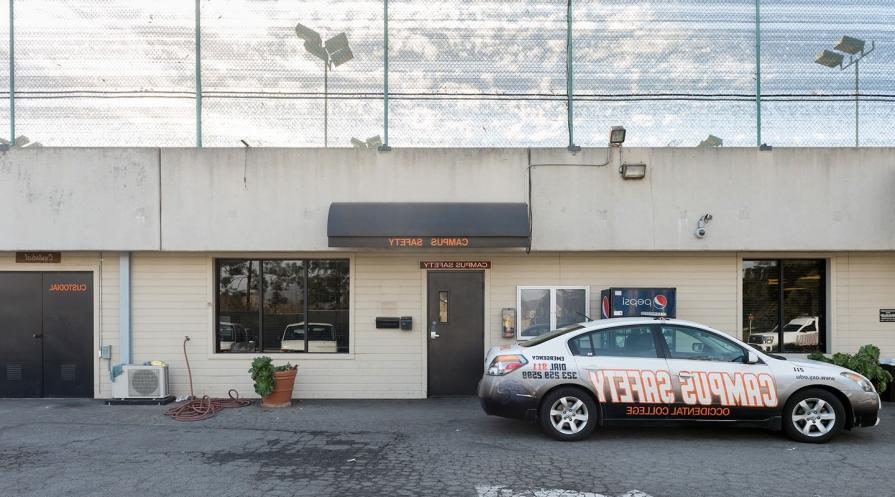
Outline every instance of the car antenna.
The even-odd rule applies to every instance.
[[[593,321],[594,320],[585,314],[581,312],[578,311],[574,311],[578,314],[584,317],[589,321]]]

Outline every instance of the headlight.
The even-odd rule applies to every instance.
[[[863,391],[870,393],[871,392],[876,392],[871,382],[867,379],[861,375],[853,372],[842,372],[841,375],[846,378],[857,383],[861,387]]]
[[[774,342],[774,337],[770,336],[764,336],[763,339],[765,344],[770,344]]]
[[[528,362],[523,355],[511,354],[513,355],[499,355],[494,358],[488,369],[487,374],[493,376],[502,376],[507,374],[526,365]]]

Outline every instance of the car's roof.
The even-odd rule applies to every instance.
[[[667,318],[641,317],[622,317],[618,318],[610,318],[584,322],[579,324],[588,329],[597,329],[624,324],[651,324],[660,323],[673,324],[696,327],[704,329],[712,329],[703,324],[686,320]]]

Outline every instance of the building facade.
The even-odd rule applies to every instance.
[[[232,387],[245,396],[254,396],[247,370],[252,359],[262,354],[300,365],[294,394],[299,398],[407,398],[470,393],[487,348],[530,338],[554,327],[601,315],[601,290],[612,288],[674,288],[676,317],[704,323],[772,351],[800,355],[814,350],[852,352],[867,342],[881,347],[883,357],[895,357],[895,322],[887,321],[895,304],[895,149],[586,149],[574,154],[558,149],[410,149],[387,152],[347,149],[15,149],[0,156],[0,320],[7,323],[6,350],[0,353],[1,396],[113,396],[113,371],[121,364],[163,361],[169,365],[172,394],[190,393],[184,350],[189,354],[194,392],[222,397]],[[624,179],[621,164],[645,164],[645,178]]]

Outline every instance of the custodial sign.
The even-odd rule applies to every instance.
[[[589,371],[589,377],[601,403],[642,404],[682,404],[688,406],[710,406],[772,408],[778,405],[778,397],[775,383],[771,375],[765,373],[691,372],[681,372],[679,383],[675,389],[671,373],[666,370],[627,370],[603,369]],[[722,408],[713,413],[705,412],[700,415],[725,415]],[[645,412],[641,415],[650,415]]]

